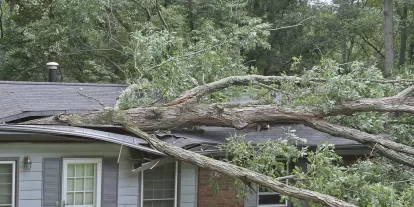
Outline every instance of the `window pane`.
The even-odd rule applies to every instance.
[[[84,193],[75,193],[75,205],[80,205],[84,204],[84,199],[83,201],[84,197]]]
[[[143,203],[144,205],[142,206],[147,207],[152,207],[152,201],[144,201]]]
[[[174,207],[174,201],[172,200],[170,201],[164,201],[162,202],[163,206],[164,207]]]
[[[163,171],[157,170],[152,171],[154,172],[148,172],[152,174],[153,174],[153,180],[162,180],[160,181],[164,180],[164,175]]]
[[[282,203],[281,198],[282,197],[278,194],[273,194],[271,195],[259,195],[259,205],[270,204],[285,204],[284,200]]]
[[[88,176],[93,176],[95,175],[95,171],[94,173],[95,170],[94,167],[95,169],[95,164],[85,164],[85,175]]]
[[[74,177],[75,175],[74,171],[75,173],[75,165],[73,164],[68,164],[67,169],[67,176],[70,177]]]
[[[164,197],[165,198],[174,198],[174,190],[165,190],[163,191]]]
[[[85,190],[89,191],[94,190],[94,184],[95,186],[94,182],[94,178],[86,178],[85,181]]]
[[[0,204],[10,204],[12,203],[11,199],[11,195],[0,195]]]
[[[175,165],[177,165],[173,162],[174,163],[165,164],[164,167],[165,170],[175,171]]]
[[[167,180],[169,181],[165,181],[164,184],[164,189],[174,189],[175,185],[175,181],[173,180]]]
[[[144,189],[146,190],[150,190],[154,189],[153,185],[153,181],[148,181],[144,180]]]
[[[84,189],[84,178],[77,178],[76,180],[75,191],[83,191]]]
[[[75,169],[76,173],[76,177],[83,177],[84,175],[84,164],[76,164],[76,171]]]
[[[12,184],[0,184],[0,194],[2,195],[7,194],[11,195],[12,191]]]
[[[153,202],[152,206],[155,207],[162,207],[162,201],[153,201]]]
[[[74,193],[67,193],[66,196],[67,194],[66,199],[66,204],[69,205],[73,205],[74,201]]]
[[[12,174],[0,174],[0,184],[11,184],[12,180]]]
[[[68,178],[67,181],[67,191],[74,191],[74,179],[72,178]]]
[[[163,189],[164,187],[164,181],[154,181],[154,189]]]
[[[12,173],[12,165],[10,164],[0,164],[0,173]]]
[[[144,194],[143,198],[146,199],[153,199],[154,198],[153,195],[153,191],[151,190],[144,190]]]
[[[174,180],[175,176],[175,172],[166,172],[165,175],[165,180]]]
[[[163,190],[156,190],[152,191],[154,192],[154,199],[162,199],[163,197]]]
[[[93,200],[94,196],[93,193],[85,193],[85,204],[93,204]]]

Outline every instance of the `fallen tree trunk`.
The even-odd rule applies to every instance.
[[[136,126],[145,131],[151,131],[169,129],[180,127],[201,125],[212,126],[231,127],[241,129],[246,127],[251,124],[262,123],[300,123],[334,136],[350,139],[358,142],[368,147],[376,150],[381,154],[398,162],[414,168],[414,158],[410,157],[414,154],[414,148],[409,146],[397,143],[380,135],[374,135],[352,128],[328,122],[323,119],[324,115],[320,113],[285,112],[280,110],[274,105],[264,105],[240,106],[221,104],[212,104],[208,105],[198,104],[180,104],[167,107],[156,107],[136,108],[123,111],[106,110],[89,114],[75,115],[68,115],[64,114],[56,117],[50,117],[26,122],[26,124],[60,124],[65,123],[75,125],[82,125],[86,124],[99,125],[110,125],[123,124],[128,120],[132,120]],[[401,156],[391,156],[389,150],[391,150]]]
[[[356,207],[356,206],[334,197],[309,190],[293,187],[279,181],[271,177],[235,165],[204,156],[175,146],[160,140],[154,135],[150,135],[136,127],[135,122],[124,125],[127,130],[144,139],[156,149],[165,154],[175,158],[195,165],[199,167],[206,168],[241,180],[246,183],[252,183],[252,182],[271,189],[284,195],[313,202],[322,204],[333,207]]]

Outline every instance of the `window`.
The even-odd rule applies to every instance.
[[[63,159],[63,184],[62,199],[66,207],[100,207],[101,183],[101,179],[102,159]]]
[[[177,162],[170,163],[152,168],[154,169],[143,171],[142,174],[142,201],[143,207],[176,207],[176,188],[177,184],[176,181],[177,173],[176,175]]]
[[[0,206],[3,207],[14,207],[15,205],[15,178],[16,174],[15,171],[16,167],[15,166],[16,161],[0,161]]]

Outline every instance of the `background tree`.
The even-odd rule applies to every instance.
[[[385,67],[384,72],[387,76],[388,75],[392,74],[394,66],[394,27],[393,20],[394,22],[393,1],[391,0],[384,0],[384,25],[385,23],[384,30],[384,34],[385,56]]]

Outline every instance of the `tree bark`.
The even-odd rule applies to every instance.
[[[384,0],[384,25],[385,23],[384,30],[384,34],[385,56],[385,63],[384,74],[385,76],[389,76],[392,74],[394,66],[394,36],[393,15],[393,1],[391,0]]]
[[[406,61],[406,54],[407,36],[407,17],[408,11],[406,3],[404,2],[402,7],[400,17],[401,17],[400,32],[401,33],[400,38],[400,52],[399,61],[399,65],[404,65]]]

